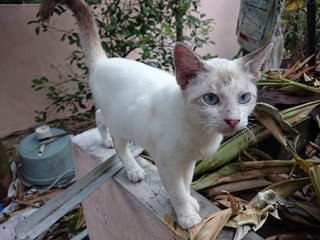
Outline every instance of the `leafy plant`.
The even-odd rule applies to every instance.
[[[200,0],[146,0],[124,1],[113,0],[97,1],[87,1],[92,7],[103,47],[108,57],[128,57],[129,55],[137,60],[165,70],[172,71],[173,67],[172,49],[176,41],[186,41],[194,49],[199,48],[206,44],[213,44],[208,35],[212,28],[210,25],[213,20],[206,18],[206,15],[198,12],[198,7],[200,4]],[[92,107],[91,95],[87,82],[88,69],[84,62],[84,54],[79,50],[74,50],[68,59],[71,66],[77,70],[68,75],[60,71],[58,67],[54,67],[58,76],[56,80],[50,80],[45,77],[41,77],[33,80],[33,90],[47,89],[47,98],[52,102],[52,106],[48,107],[43,110],[39,111],[36,120],[40,122],[46,121],[49,114],[53,111],[68,111],[74,114]],[[70,45],[80,46],[80,40],[77,32],[70,30],[57,29],[54,25],[45,25],[41,23],[40,18],[29,23],[36,25],[35,30],[36,34],[52,30],[61,32],[61,41],[66,42]],[[64,14],[66,10],[63,6],[59,5],[55,8],[54,14],[59,15]],[[95,5],[100,2],[104,4]],[[74,85],[70,88],[70,83]]]
[[[31,4],[40,3],[40,0],[0,0],[0,4]]]
[[[294,63],[309,56],[307,56],[307,8],[306,3],[309,1],[299,1],[303,3],[301,8],[297,7],[289,10],[291,11],[284,11],[282,18],[282,23],[284,30],[285,41],[284,46],[285,50],[284,57],[290,59],[290,62]],[[320,8],[318,7],[316,9],[316,27],[320,26]],[[317,44],[316,47],[319,51],[320,47],[320,32],[316,30],[316,40]],[[315,0],[317,5],[319,7],[320,0]]]

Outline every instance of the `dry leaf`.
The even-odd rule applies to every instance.
[[[312,235],[305,233],[287,233],[283,234],[276,235],[269,237],[265,238],[265,240],[314,240],[314,237]]]
[[[265,187],[271,184],[272,183],[263,179],[248,179],[250,180],[246,180],[228,183],[219,185],[215,187],[207,189],[206,192],[209,196],[213,197],[222,194],[224,190],[225,191],[232,193],[234,192],[238,192],[246,190],[258,188]]]
[[[177,236],[179,236],[183,238],[183,239],[187,239],[188,238],[187,234],[188,235],[187,231],[183,230],[176,222],[174,218],[171,214],[165,214],[163,217],[163,221],[172,232]]]
[[[219,195],[214,198],[214,201],[218,203],[226,208],[231,208],[230,200],[229,197],[224,194],[223,195]],[[238,197],[233,196],[234,200],[236,200],[238,204],[239,207],[240,205],[240,207],[244,205],[248,204],[248,201],[240,198]]]
[[[297,154],[296,149],[296,143],[299,136],[299,133],[294,129],[285,121],[284,121],[280,112],[275,108],[269,105],[265,104],[259,104],[259,106],[255,109],[254,114],[259,121],[263,124],[282,145],[288,150],[292,153],[297,163],[310,178],[316,193],[319,204],[320,202],[320,165],[315,165],[311,163],[306,161]]]
[[[249,227],[249,229],[256,231],[263,226],[266,221],[268,216],[271,215],[275,218],[280,219],[278,212],[277,206],[294,206],[294,204],[286,199],[309,182],[308,177],[303,179],[291,180],[274,184],[259,192],[248,204],[243,206],[240,210],[238,215],[232,219],[225,225],[230,227],[237,228],[237,233],[235,239],[241,239],[247,232]],[[244,225],[249,226],[247,227],[243,227]]]
[[[282,75],[283,78],[287,78],[296,71],[297,68],[299,67],[300,61],[297,61],[294,65],[283,74]]]
[[[320,210],[319,206],[313,205],[315,204],[308,202],[296,201],[293,203],[302,209],[310,215],[316,219],[320,222]]]
[[[286,1],[285,2],[285,9],[286,11],[290,11],[297,10],[303,7],[305,3],[305,0],[288,0]]]
[[[77,220],[77,222],[75,228],[77,230],[79,230],[85,223],[85,218],[84,213],[82,205],[79,209],[79,216]]]
[[[190,229],[189,228],[190,240],[209,240],[216,239],[219,234],[226,223],[232,215],[232,210],[233,209],[230,208],[216,212],[211,215],[206,219],[199,224],[198,224],[194,227]]]
[[[306,219],[297,214],[293,213],[291,213],[288,209],[283,206],[279,206],[279,211],[281,211],[281,213],[282,219],[286,219],[287,224],[289,219],[292,222],[309,227],[316,228],[320,229],[320,224],[315,224],[306,220]]]
[[[253,113],[257,120],[263,124],[271,133],[284,147],[288,149],[288,145],[292,146],[291,147],[295,148],[298,138],[300,134],[294,129],[284,120],[282,115],[279,110],[270,105],[263,103],[258,103]]]
[[[261,191],[250,201],[249,205],[254,206],[258,206],[259,204],[259,194],[271,190],[273,194],[274,194],[276,199],[285,199],[289,197],[293,194],[298,190],[302,188],[307,184],[311,182],[310,181],[309,178],[300,178],[302,179],[297,179],[280,182],[273,184]],[[270,204],[270,203],[271,202],[267,203]]]
[[[221,211],[213,213],[213,214],[196,226],[189,230],[190,238],[190,240],[211,240],[216,239],[228,220],[231,218],[229,217],[236,216],[238,213],[240,208],[238,202],[234,196],[230,195],[230,193],[226,192],[231,207]]]

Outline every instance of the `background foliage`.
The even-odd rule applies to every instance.
[[[39,0],[0,0],[0,4],[29,4],[38,3],[41,1]]]
[[[307,7],[306,5],[307,1],[302,2],[302,7],[291,11],[284,11],[282,18],[282,24],[284,31],[285,41],[284,46],[285,50],[285,58],[289,59],[292,64],[307,57]],[[320,30],[319,32],[320,24],[320,0],[316,0],[316,6],[317,4],[316,13],[316,27],[317,25],[316,38],[317,45],[316,47],[319,52],[320,48]]]
[[[94,10],[95,18],[97,24],[103,47],[108,57],[135,57],[137,61],[140,61],[165,70],[172,71],[173,67],[172,51],[175,41],[185,41],[194,49],[202,47],[205,44],[213,44],[208,35],[212,28],[213,19],[207,19],[205,15],[197,11],[200,4],[200,0],[136,0],[126,1],[112,0],[98,1],[88,1]],[[90,102],[91,96],[87,80],[88,69],[85,64],[84,55],[80,49],[72,52],[69,58],[69,62],[72,67],[78,69],[73,73],[67,75],[60,71],[58,67],[54,67],[57,72],[57,80],[51,80],[44,76],[33,80],[33,89],[38,90],[45,88],[47,91],[47,97],[53,104],[38,112],[37,121],[42,122],[46,121],[49,114],[53,111],[62,111],[67,110],[76,115],[81,109],[86,110]],[[53,29],[61,32],[61,41],[65,42],[71,45],[76,45],[80,47],[80,42],[79,37],[76,31],[66,31],[61,29],[57,29],[51,25],[43,25],[39,19],[30,22],[30,24],[34,24],[36,35]],[[60,15],[65,13],[66,9],[62,6],[58,5],[55,9],[54,15]],[[71,82],[74,87],[70,87]]]
[[[186,41],[194,48],[198,48],[204,45],[214,43],[209,39],[208,34],[212,29],[212,19],[207,19],[205,15],[198,12],[200,0],[163,0],[149,1],[135,0],[127,1],[105,0],[88,0],[87,2],[93,7],[103,46],[109,57],[121,56],[119,57],[135,56],[137,60],[167,70],[172,70],[172,48],[175,41]],[[87,110],[90,105],[91,94],[87,84],[87,76],[88,70],[84,62],[84,57],[81,51],[72,51],[68,61],[75,71],[69,74],[60,71],[59,67],[54,67],[57,72],[57,79],[48,79],[44,76],[33,80],[33,86],[34,90],[46,89],[48,99],[52,102],[51,106],[39,111],[36,120],[40,122],[47,120],[47,116],[53,111],[62,111],[67,110],[74,114],[78,114],[81,109]],[[307,57],[307,16],[306,1],[300,1],[302,8],[291,11],[283,11],[282,22],[285,37],[284,48],[285,46],[284,57],[292,64]],[[60,29],[54,29],[61,32],[61,41],[71,45],[79,45],[79,40],[77,32]],[[56,28],[50,25],[44,27],[38,19],[30,23],[35,24],[35,30],[37,34]],[[36,3],[40,0],[0,0],[0,3]],[[320,8],[317,6],[316,26],[320,26]],[[61,5],[55,11],[56,15],[64,14],[65,10]],[[317,49],[320,50],[320,32],[317,30]],[[316,0],[319,7],[320,0]]]

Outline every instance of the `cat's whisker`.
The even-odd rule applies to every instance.
[[[194,121],[192,122],[197,125],[202,125],[201,131],[202,129],[203,133],[207,134],[211,134],[213,131],[214,130],[212,126],[213,126],[211,122],[205,119],[204,120],[200,120]]]
[[[252,128],[249,124],[244,130],[243,128],[243,132],[245,136],[247,141],[252,142],[254,144],[256,144],[256,137],[253,130],[252,129]]]

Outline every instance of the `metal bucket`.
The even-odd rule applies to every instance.
[[[69,181],[75,176],[75,169],[71,151],[71,141],[70,136],[67,135],[59,138],[54,138],[50,141],[46,142],[45,144],[39,143],[38,137],[36,133],[32,133],[23,139],[19,146],[18,151],[21,161],[22,166],[21,169],[21,176],[23,181],[32,185],[37,185],[41,186],[50,185],[54,183],[59,184]],[[65,133],[62,129],[51,128],[50,130],[52,135],[59,135]],[[42,147],[43,152],[40,155],[39,151]]]

